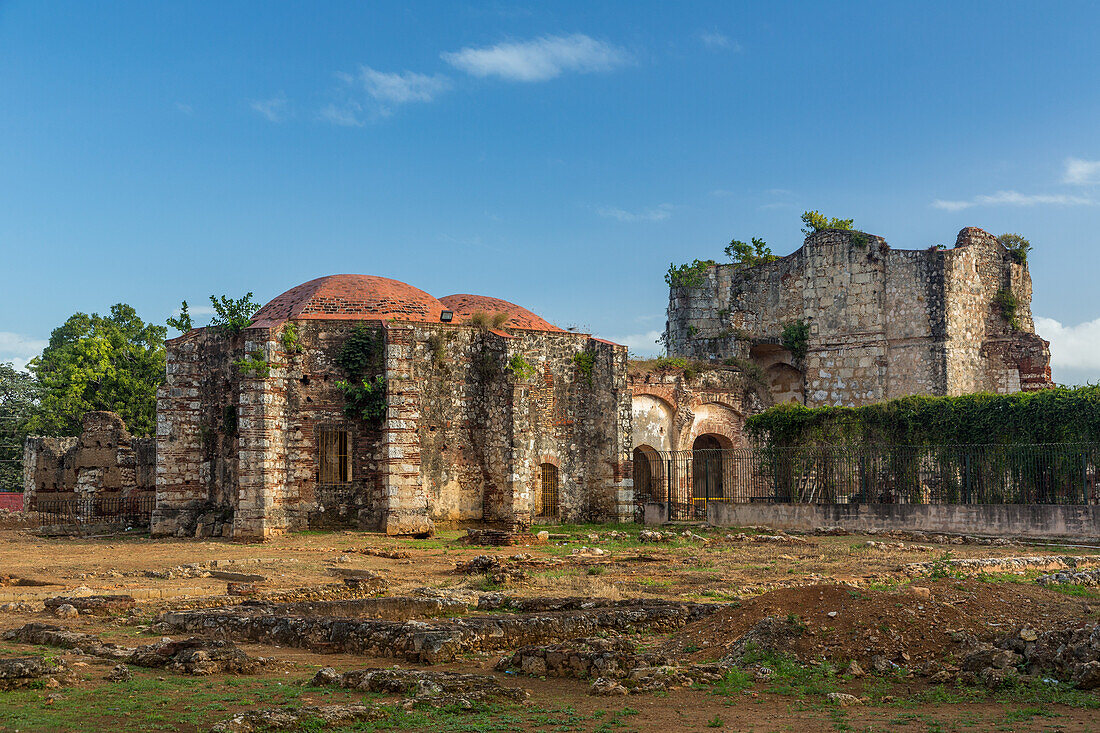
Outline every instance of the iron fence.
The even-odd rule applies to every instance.
[[[91,524],[126,524],[130,526],[145,526],[149,525],[155,504],[155,496],[151,494],[133,497],[95,497],[75,499],[56,499],[40,496],[36,497],[31,510],[37,513],[37,519],[40,524],[57,524],[68,525]]]
[[[641,486],[635,484],[639,502],[649,499],[668,503],[672,519],[705,518],[707,502],[769,502],[829,504],[1100,504],[1100,444],[1043,444],[1039,445],[974,445],[710,449],[653,453],[645,459],[646,465],[636,466],[634,475],[644,477]]]

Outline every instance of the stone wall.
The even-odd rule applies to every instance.
[[[808,235],[802,248],[773,262],[748,269],[716,264],[707,270],[701,287],[671,289],[666,336],[670,355],[709,359],[750,358],[767,371],[773,394],[781,401],[792,400],[810,405],[859,405],[910,394],[960,394],[983,390],[1006,392],[1050,386],[1048,344],[1035,335],[1030,309],[1031,281],[1025,265],[1017,264],[995,238],[978,228],[962,229],[953,249],[892,250],[882,238],[858,232],[827,230]],[[809,343],[806,355],[799,359],[781,344],[784,325],[800,321],[809,324]],[[1002,288],[1017,298],[1017,327],[1013,329],[993,299]]]
[[[297,346],[289,349],[283,342],[284,324],[250,328],[234,338],[205,328],[168,342],[168,379],[158,396],[158,445],[165,458],[158,467],[158,498],[153,525],[155,534],[227,533],[258,538],[297,528],[340,525],[379,529],[395,534],[428,534],[438,521],[485,521],[509,526],[529,524],[540,503],[542,464],[558,467],[561,519],[621,518],[630,512],[630,395],[625,376],[626,349],[582,334],[525,330],[489,330],[470,325],[366,322],[384,345],[381,362],[386,384],[386,416],[377,424],[344,415],[345,397],[336,383],[346,377],[335,363],[345,340],[361,322],[350,320],[296,320]],[[338,487],[320,483],[319,436],[323,429],[347,430],[352,458],[351,481]],[[248,357],[268,364],[266,376],[240,369],[233,364]],[[520,376],[509,364],[518,357],[534,371]],[[591,354],[591,374],[583,372],[576,355]]]
[[[141,497],[152,495],[155,490],[156,445],[152,438],[135,438],[130,434],[121,418],[113,412],[90,412],[84,415],[80,437],[27,437],[24,446],[24,508],[28,511],[36,511],[40,503],[75,499]]]

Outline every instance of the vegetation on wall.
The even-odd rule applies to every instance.
[[[270,373],[270,365],[264,358],[263,352],[258,350],[254,350],[246,357],[233,362],[241,374],[248,374],[260,379],[266,379]]]
[[[177,330],[182,333],[186,333],[193,329],[187,301],[183,300],[178,317],[169,317],[166,321],[168,326]]]
[[[302,349],[299,332],[296,324],[292,322],[287,322],[283,327],[280,337],[284,350],[287,354],[297,354],[302,353]]]
[[[696,288],[702,286],[705,282],[707,269],[716,264],[714,260],[702,260],[696,259],[692,262],[677,266],[671,263],[665,277],[666,283],[672,288]]]
[[[537,369],[532,365],[520,354],[515,354],[510,358],[507,366],[507,370],[513,373],[518,381],[526,381],[537,374]]]
[[[772,252],[763,239],[752,236],[750,244],[734,239],[726,246],[724,252],[734,265],[738,267],[752,267],[774,261],[778,258]]]
[[[1012,444],[1089,442],[1100,441],[1100,384],[1073,388],[1062,387],[1003,395],[984,393],[950,397],[911,396],[856,408],[838,407],[807,408],[796,404],[779,405],[747,419],[745,428],[749,434],[769,447],[813,445],[895,445],[928,446],[963,444]]]
[[[854,219],[849,219],[828,218],[817,211],[806,211],[801,215],[801,220],[805,226],[802,230],[804,234],[809,234],[827,229],[852,230]]]
[[[997,241],[1004,246],[1014,261],[1018,264],[1026,264],[1028,255],[1032,248],[1031,243],[1021,235],[1013,233],[1005,233],[997,237]]]
[[[587,384],[593,385],[593,375],[595,363],[595,354],[586,351],[574,355],[573,362],[577,369],[583,377]]]
[[[1019,303],[1018,299],[1010,289],[1006,288],[1002,288],[995,293],[993,300],[993,304],[997,307],[1001,314],[1012,330],[1019,330],[1020,326],[1018,318],[1018,311]]]
[[[235,335],[240,333],[251,324],[253,315],[259,310],[260,305],[252,300],[253,293],[249,292],[241,298],[231,299],[224,295],[217,297],[211,295],[210,299],[215,313],[210,322],[209,326],[230,335]]]
[[[335,385],[343,392],[345,399],[344,414],[351,418],[363,419],[372,422],[380,422],[386,415],[386,386],[383,374],[383,356],[384,342],[382,337],[361,324],[347,338],[336,359],[336,364],[347,374],[347,379],[338,381]]]
[[[494,328],[502,328],[509,319],[509,314],[505,312],[498,312],[494,314],[490,314],[484,311],[476,311],[470,315],[467,321],[470,325],[474,325],[486,330]]]
[[[781,336],[781,342],[784,348],[788,350],[796,362],[801,362],[805,357],[808,350],[809,330],[809,324],[802,320],[785,323]]]

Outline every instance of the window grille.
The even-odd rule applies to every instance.
[[[347,430],[331,429],[321,429],[320,434],[319,469],[319,483],[332,485],[339,484],[348,484],[351,480],[351,459],[349,449],[349,434]]]
[[[559,471],[557,466],[545,462],[541,467],[541,505],[540,518],[557,519],[559,514]]]

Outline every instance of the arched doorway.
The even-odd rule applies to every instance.
[[[551,463],[544,463],[540,465],[541,473],[540,498],[538,519],[549,520],[559,520],[560,509],[559,496],[559,470],[557,466]]]
[[[724,459],[722,451],[723,446],[718,437],[711,434],[697,436],[692,446],[692,471],[693,503],[695,507],[695,513],[705,516],[707,499],[724,497],[723,463]]]

